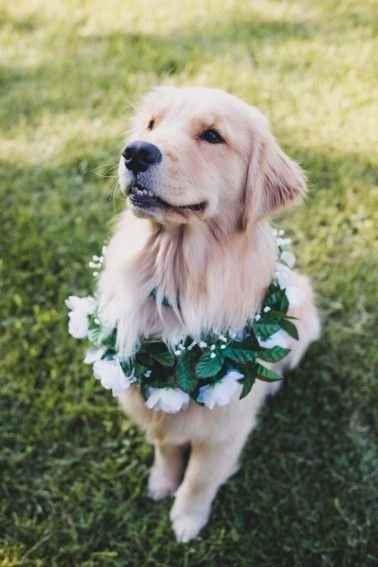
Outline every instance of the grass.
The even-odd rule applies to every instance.
[[[0,566],[137,566],[200,565],[296,567],[361,567],[378,565],[377,494],[378,447],[377,316],[378,219],[377,180],[378,21],[376,0],[263,0],[253,3],[239,0],[125,1],[0,0],[0,50],[1,334]],[[219,85],[261,107],[270,117],[273,128],[288,153],[300,161],[308,174],[312,191],[306,205],[284,217],[281,223],[292,231],[303,270],[312,275],[324,321],[323,337],[310,351],[299,369],[289,377],[285,390],[264,410],[259,427],[245,449],[242,470],[220,491],[210,523],[199,540],[184,546],[175,544],[168,521],[169,503],[150,504],[146,496],[146,478],[152,454],[139,431],[121,415],[111,397],[96,384],[82,363],[82,350],[67,336],[64,300],[68,294],[89,292],[88,258],[99,250],[122,200],[112,197],[115,164],[133,102],[150,86],[161,83]]]

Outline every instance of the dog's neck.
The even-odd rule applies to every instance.
[[[129,352],[140,335],[159,334],[168,340],[187,334],[197,336],[212,329],[240,329],[258,308],[272,277],[275,255],[275,245],[270,226],[262,220],[247,231],[227,235],[214,223],[210,224],[199,222],[194,224],[166,227],[138,219],[128,213],[123,216],[116,232],[108,247],[105,270],[100,283],[100,298],[103,312],[112,325],[117,325],[122,349]],[[169,303],[169,308],[162,305],[163,298]],[[155,297],[151,297],[151,290],[155,290]]]

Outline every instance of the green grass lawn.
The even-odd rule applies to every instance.
[[[378,154],[378,5],[376,0],[205,0],[83,1],[79,0],[0,0],[0,228],[1,232],[0,433],[0,566],[156,566],[185,565],[301,567],[378,565],[378,465],[377,294]],[[157,83],[221,86],[265,110],[286,152],[300,161],[308,174],[311,191],[305,206],[286,215],[281,222],[293,235],[302,268],[312,276],[324,322],[322,339],[312,347],[298,370],[291,374],[282,393],[263,412],[259,427],[245,449],[242,469],[219,493],[210,523],[199,540],[187,545],[176,545],[167,519],[170,502],[150,503],[146,495],[146,481],[152,453],[139,431],[121,415],[109,393],[105,392],[82,363],[82,349],[67,333],[64,298],[90,291],[89,259],[109,233],[112,217],[124,204],[114,193],[116,163],[129,116],[139,95]]]

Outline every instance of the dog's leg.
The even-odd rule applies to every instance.
[[[154,447],[155,450],[154,463],[150,471],[148,487],[149,496],[155,500],[159,500],[173,494],[177,488],[182,477],[184,462],[182,447],[155,442]]]
[[[238,458],[245,441],[248,431],[244,433],[227,440],[220,444],[213,444],[205,442],[200,444],[193,444],[191,453],[184,479],[177,492],[174,504],[170,515],[174,532],[178,541],[186,542],[197,536],[202,527],[207,523],[212,502],[220,485],[224,483],[230,475],[237,471],[238,463]]]

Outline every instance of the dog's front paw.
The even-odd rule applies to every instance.
[[[151,470],[148,483],[148,494],[153,500],[158,501],[163,499],[174,494],[179,484],[177,479],[173,477],[166,474],[165,472],[158,468],[153,467]]]
[[[182,511],[178,511],[174,505],[170,515],[173,530],[176,536],[176,540],[179,542],[185,543],[197,537],[202,528],[206,525],[209,515],[209,510],[193,511],[188,512]]]

